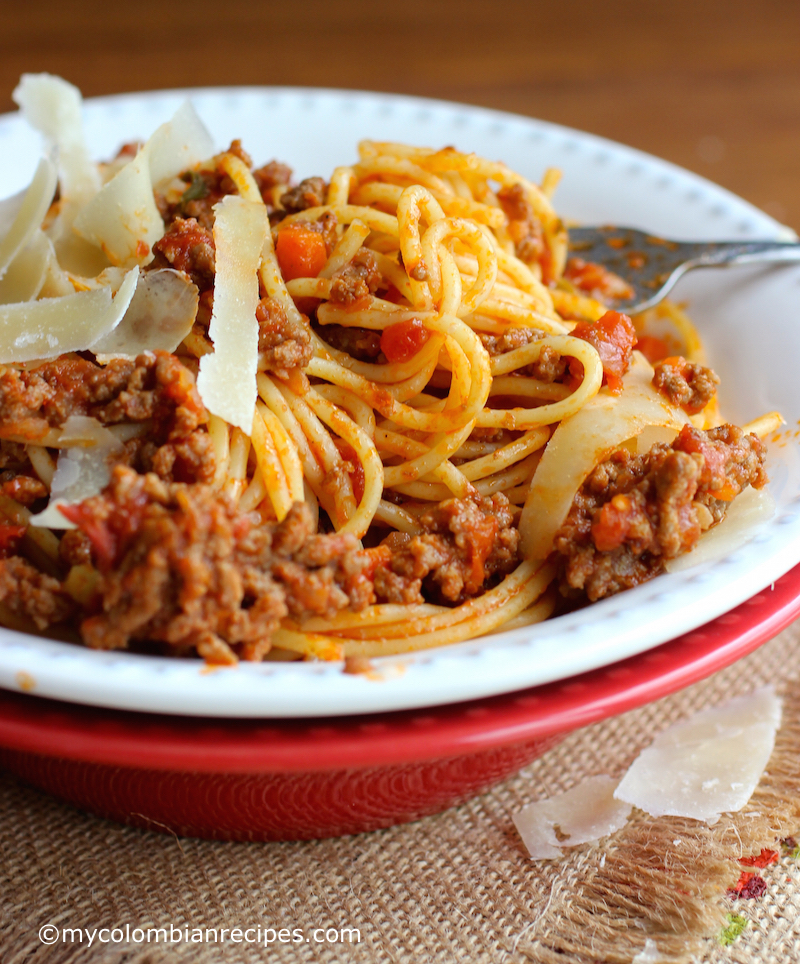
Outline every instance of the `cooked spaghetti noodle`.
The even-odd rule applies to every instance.
[[[545,171],[542,188],[502,164],[454,150],[362,141],[357,162],[292,186],[289,170],[275,161],[256,171],[241,146],[187,165],[161,157],[175,130],[166,125],[144,147],[124,150],[81,197],[72,197],[62,156],[61,195],[25,243],[39,243],[41,283],[26,304],[115,292],[114,300],[95,309],[106,329],[60,351],[24,356],[7,347],[0,379],[0,432],[4,462],[0,621],[14,629],[59,632],[74,626],[89,646],[110,647],[155,643],[220,662],[294,654],[327,659],[383,655],[438,646],[547,619],[565,599],[597,599],[658,574],[665,560],[689,550],[743,488],[764,486],[763,447],[756,436],[722,423],[698,336],[681,309],[666,305],[632,321],[603,304],[615,280],[595,270],[591,287],[568,259],[566,232],[550,201],[559,173]],[[179,298],[184,326],[167,349],[124,330],[146,284],[148,325],[174,329]],[[119,207],[132,210],[153,210],[121,229]],[[770,414],[752,425],[762,438],[780,422]],[[134,284],[115,324],[104,321]],[[64,484],[68,468],[84,487]],[[15,255],[7,271],[23,271]]]

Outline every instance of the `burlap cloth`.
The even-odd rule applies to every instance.
[[[763,682],[776,682],[800,705],[796,681],[800,667],[800,623],[744,660],[706,681],[662,701],[577,732],[510,781],[465,805],[417,823],[370,834],[319,842],[264,844],[215,843],[126,829],[78,812],[0,774],[0,959],[3,963],[88,961],[118,964],[160,964],[167,961],[406,962],[490,962],[590,960],[597,927],[606,928],[605,942],[594,952],[596,960],[631,960],[655,914],[653,888],[639,880],[624,897],[602,892],[602,868],[620,861],[621,844],[576,849],[562,862],[533,862],[524,851],[512,825],[512,814],[533,799],[566,789],[585,776],[601,773],[619,775],[659,729],[703,706],[749,690]],[[689,902],[670,909],[671,961],[800,962],[800,861],[784,846],[779,863],[760,871],[768,886],[758,899],[732,899],[724,895],[739,873],[736,863],[716,864],[706,828],[679,827],[644,828],[633,862],[664,866],[663,849],[674,843],[668,862],[676,891]],[[302,928],[301,943],[170,943],[40,943],[37,931],[48,921],[60,928]],[[800,764],[793,751],[796,735],[783,728],[784,791],[797,804]],[[318,928],[358,928],[361,942],[316,942],[307,937]],[[786,832],[786,815],[773,821],[774,791],[758,804],[773,840]],[[742,935],[726,947],[716,940],[726,911],[736,915]],[[743,815],[727,829],[737,838],[748,820]],[[650,944],[638,960],[658,961]],[[735,858],[750,839],[729,848]],[[691,851],[682,858],[681,838]]]

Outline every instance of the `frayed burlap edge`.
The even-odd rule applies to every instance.
[[[742,869],[738,858],[774,847],[779,839],[796,833],[800,827],[800,686],[795,685],[783,694],[783,720],[768,767],[745,810],[723,816],[715,826],[680,817],[653,818],[637,811],[629,823],[600,846],[571,856],[569,872],[561,875],[543,913],[520,936],[515,950],[540,964],[562,964],[566,959],[575,964],[628,964],[639,952],[647,959],[673,964],[696,961],[706,939],[719,935],[731,906],[725,896]]]

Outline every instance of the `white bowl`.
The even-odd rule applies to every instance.
[[[783,443],[770,445],[768,466],[777,512],[727,558],[656,578],[650,583],[541,625],[413,655],[376,660],[382,679],[342,674],[340,663],[246,664],[210,672],[200,660],[150,657],[121,652],[99,652],[0,629],[0,686],[18,690],[22,679],[38,695],[116,708],[223,717],[320,716],[431,706],[511,691],[570,676],[641,652],[713,619],[758,592],[800,561],[800,460],[796,436],[787,434]],[[85,108],[86,133],[97,159],[112,157],[122,142],[145,138],[189,96],[222,148],[238,136],[258,164],[274,158],[290,163],[298,176],[328,175],[335,165],[354,160],[359,139],[395,140],[438,147],[450,144],[500,160],[537,181],[550,165],[564,171],[555,202],[561,215],[588,223],[617,223],[684,240],[786,237],[786,229],[743,200],[689,172],[629,148],[559,126],[479,108],[382,94],[304,89],[232,88],[147,93],[89,100]],[[774,408],[782,411],[792,431],[800,422],[800,310],[800,267],[741,268],[693,273],[680,282],[673,297],[685,302],[706,343],[710,361],[722,378],[721,403],[727,418],[740,424]],[[39,138],[15,114],[0,118],[0,177],[8,193],[21,189],[30,179],[40,154]]]

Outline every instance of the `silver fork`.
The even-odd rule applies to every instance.
[[[603,226],[569,228],[569,255],[600,264],[627,282],[633,292],[631,297],[612,298],[609,302],[615,309],[632,313],[651,307],[663,299],[679,278],[691,268],[761,262],[779,262],[800,261],[800,242],[784,241],[749,241],[681,242],[662,238],[626,227]]]

